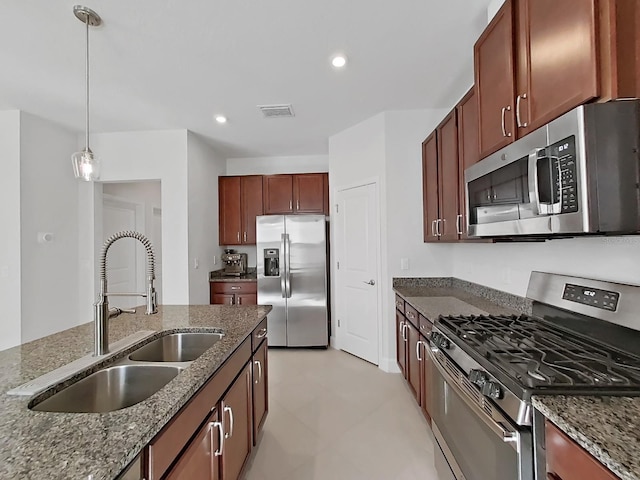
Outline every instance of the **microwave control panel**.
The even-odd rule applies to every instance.
[[[620,296],[618,292],[604,290],[572,284],[565,284],[563,295],[563,299],[582,304],[591,306],[605,310],[611,311],[615,311],[617,308]]]
[[[547,150],[550,157],[556,159],[558,172],[558,186],[561,190],[562,205],[562,209],[561,213],[573,213],[579,210],[577,184],[576,153],[575,136],[572,136],[548,146]]]

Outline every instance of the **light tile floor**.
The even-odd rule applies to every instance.
[[[426,422],[400,374],[387,374],[370,364],[341,351],[330,350],[269,349],[269,412],[261,438],[246,471],[246,480],[413,480],[438,480],[433,463],[434,440]]]

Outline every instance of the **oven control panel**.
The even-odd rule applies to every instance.
[[[615,311],[617,308],[620,296],[619,292],[609,291],[567,283],[565,286],[562,299],[610,311]]]

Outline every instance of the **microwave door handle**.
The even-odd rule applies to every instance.
[[[280,262],[280,280],[281,292],[282,298],[287,298],[286,276],[285,249],[286,245],[285,238],[285,234],[281,234],[280,257],[281,255]]]
[[[533,206],[534,214],[538,215],[542,214],[539,196],[539,191],[537,170],[538,152],[545,149],[536,148],[529,153],[528,164],[528,181],[529,199]]]

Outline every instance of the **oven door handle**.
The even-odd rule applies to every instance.
[[[498,420],[487,414],[463,389],[459,384],[458,380],[451,375],[443,366],[437,355],[439,351],[438,347],[430,346],[428,352],[432,360],[438,371],[443,377],[447,385],[454,390],[464,402],[473,412],[486,426],[506,443],[509,443],[516,451],[520,452],[520,434],[517,430],[508,428],[506,419],[500,415],[505,421]]]

